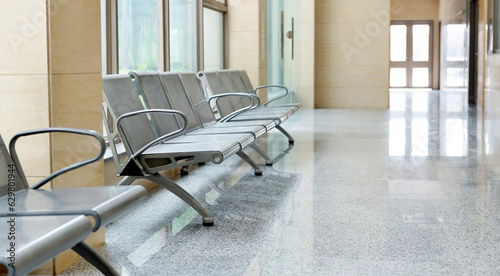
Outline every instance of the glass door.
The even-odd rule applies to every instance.
[[[409,21],[405,22],[391,22],[390,33],[391,44],[390,57],[390,88],[432,88],[432,34],[433,26],[432,22],[422,22]]]
[[[300,0],[274,0],[268,2],[268,24],[267,28],[268,36],[268,84],[285,85],[289,90],[288,96],[276,102],[279,104],[285,104],[300,101],[300,28],[298,28],[300,20]],[[284,93],[282,89],[271,88],[268,92],[269,99]]]

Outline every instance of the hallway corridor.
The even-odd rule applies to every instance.
[[[250,167],[236,157],[220,165],[209,164],[192,169],[189,175],[175,180],[202,202],[215,218],[215,227],[201,227],[201,218],[185,204],[163,189],[152,188],[146,204],[106,228],[106,245],[98,249],[122,275],[466,275],[498,275],[500,268],[500,164],[494,148],[496,133],[489,133],[481,113],[468,106],[466,92],[413,91],[397,90],[391,92],[391,109],[303,109],[283,125],[297,140],[290,149],[286,138],[275,130],[258,142],[276,162],[272,167],[265,167],[264,161],[253,152],[247,151],[263,167],[264,177],[255,177]],[[94,268],[81,261],[66,270],[62,275],[97,275]]]

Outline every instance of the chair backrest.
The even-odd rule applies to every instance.
[[[188,127],[185,131],[190,131],[199,128],[199,124],[196,118],[193,114],[193,111],[178,109],[174,104],[172,99],[167,92],[158,72],[131,72],[130,75],[137,80],[137,87],[140,94],[145,96],[147,108],[154,109],[175,109],[184,112],[188,118]],[[154,116],[156,125],[157,125],[159,134],[164,135],[179,129],[182,127],[178,117],[173,117],[173,115],[155,114]]]
[[[216,120],[215,116],[208,102],[206,97],[201,83],[194,72],[181,72],[178,73],[185,88],[188,96],[189,96],[194,107],[203,126],[214,123]]]
[[[108,75],[103,77],[103,88],[105,100],[108,108],[111,114],[115,120],[126,113],[137,111],[144,110],[145,108],[140,98],[136,87],[129,75]],[[126,136],[129,144],[124,146],[129,150],[133,153],[158,137],[159,137],[152,124],[149,116],[143,115],[126,118],[122,123],[122,131]]]
[[[198,77],[201,78],[204,89],[206,92],[208,97],[225,93],[225,91],[217,74],[215,71],[203,71],[198,73]],[[221,116],[223,117],[235,111],[235,110],[228,98],[222,98],[217,101],[217,107]]]
[[[245,70],[238,70],[238,71],[243,82],[246,87],[247,91],[253,91],[255,90],[247,73]]]
[[[1,136],[0,137],[0,192],[0,196],[4,196],[8,195],[9,191],[13,192],[23,190],[29,187],[25,178],[20,176],[17,169],[21,169],[18,164],[14,164],[5,144]],[[8,206],[3,206],[5,210],[3,211],[8,211]]]
[[[246,92],[244,91],[238,91],[238,90],[231,78],[228,72],[224,70],[222,70],[216,72],[219,77],[222,84],[226,93],[231,93]],[[246,107],[245,103],[243,103],[242,99],[244,99],[248,100],[248,98],[236,97],[231,97],[229,98],[234,109],[236,110]],[[249,102],[248,105],[250,104]]]
[[[228,69],[230,70],[226,70],[230,76],[233,82],[236,87],[237,91],[243,93],[253,93],[254,95],[254,91],[252,91],[248,90],[242,79],[238,70],[232,69]]]
[[[188,120],[188,125],[187,132],[201,128],[202,124],[198,115],[190,99],[182,82],[178,73],[176,72],[160,72],[160,78],[165,88],[166,93],[171,101],[174,108],[175,109],[182,112],[187,116]]]
[[[224,70],[228,73],[236,88],[236,91],[240,93],[245,93],[254,94],[255,96],[255,91],[249,91],[243,81],[238,70],[232,69],[228,69],[230,70]],[[248,98],[242,98],[241,100],[244,106],[252,105],[252,101]]]

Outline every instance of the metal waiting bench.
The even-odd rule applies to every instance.
[[[250,95],[254,97],[255,101],[249,101],[247,97],[236,97],[220,98],[216,99],[216,105],[217,109],[225,121],[236,122],[254,120],[270,119],[276,121],[276,128],[284,134],[288,139],[291,145],[294,141],[293,137],[280,125],[301,108],[300,105],[291,105],[269,106],[269,104],[281,98],[285,97],[288,93],[288,89],[282,86],[277,86],[285,89],[285,93],[268,101],[262,106],[256,94],[256,90],[250,90],[246,87],[240,74],[233,70],[222,70],[220,71],[201,71],[197,73],[202,83],[205,93],[211,98],[226,94],[237,95]],[[256,88],[258,89],[272,87],[276,87],[271,85],[267,85]]]
[[[206,135],[218,137],[227,137],[233,139],[243,134],[249,134],[253,136],[253,141],[267,132],[267,127],[274,123],[271,121],[267,121],[248,123],[223,123],[215,124],[215,117],[209,108],[206,113],[200,113],[194,105],[190,95],[186,90],[186,83],[177,72],[131,72],[130,75],[134,79],[139,92],[146,100],[147,107],[151,109],[173,109],[183,112],[188,117],[188,126],[184,133],[200,142],[206,141]],[[272,161],[269,156],[252,141],[252,143],[240,143],[243,149],[248,146],[253,149],[265,159],[268,166],[272,165]],[[259,176],[262,172],[252,159],[242,151],[236,154],[250,164],[256,171]],[[161,128],[167,129],[173,121],[167,121],[159,120],[155,123]],[[191,79],[199,83],[194,73],[184,73],[183,76],[189,80],[189,74],[191,75]],[[175,129],[180,127],[174,124]],[[203,122],[213,122],[208,124]]]
[[[143,186],[119,187],[95,187],[44,189],[39,189],[59,175],[92,163],[102,158],[105,151],[104,139],[98,134],[92,131],[64,128],[49,128],[23,132],[16,135],[11,139],[8,151],[0,135],[0,207],[0,218],[7,220],[0,224],[0,247],[1,253],[0,264],[6,265],[12,275],[23,275],[28,273],[64,251],[70,248],[89,262],[106,275],[118,275],[111,265],[105,260],[90,246],[83,241],[92,233],[124,214],[133,209],[147,198],[147,193]],[[17,155],[15,146],[18,139],[25,136],[29,136],[42,133],[66,133],[90,136],[98,140],[100,147],[99,154],[93,158],[73,164],[50,175],[34,186],[29,187]],[[15,264],[8,266],[13,260],[14,256]],[[14,253],[8,250],[14,247]],[[94,224],[88,217],[93,217]]]
[[[118,185],[122,186],[129,185],[137,179],[146,179],[155,183],[170,191],[198,212],[203,217],[203,225],[210,226],[214,224],[214,219],[202,204],[184,189],[169,179],[159,174],[161,171],[210,161],[216,164],[222,163],[226,159],[242,150],[242,143],[253,143],[254,138],[251,134],[239,135],[235,138],[218,138],[213,135],[206,135],[204,141],[200,141],[200,137],[183,135],[189,124],[186,114],[176,110],[154,109],[145,109],[145,99],[140,97],[136,87],[129,75],[109,75],[103,77],[103,90],[105,122],[111,149],[117,170],[119,176],[125,176]],[[174,122],[163,129],[156,124],[158,120]],[[118,144],[123,144],[126,152],[125,156],[121,156],[116,149]]]

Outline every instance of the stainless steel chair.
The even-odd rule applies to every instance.
[[[218,135],[186,135],[185,133],[189,126],[189,120],[185,114],[177,110],[153,109],[146,109],[147,99],[139,95],[136,86],[129,75],[112,75],[103,77],[103,91],[105,120],[110,146],[119,176],[126,176],[118,185],[129,185],[138,178],[147,179],[160,185],[173,193],[192,207],[203,217],[203,224],[208,226],[214,223],[213,218],[201,203],[181,187],[169,179],[159,174],[161,171],[209,161],[218,164],[235,154],[243,158],[245,154],[241,152],[242,148],[255,141],[253,135],[246,133],[235,136],[227,134],[223,137]],[[121,143],[125,149],[125,154],[121,155],[116,148]],[[254,163],[255,174],[262,174],[260,168]],[[154,83],[148,83],[147,86],[162,85],[157,80],[153,79]]]
[[[101,159],[105,151],[105,143],[103,137],[92,131],[64,128],[48,128],[19,133],[12,138],[9,145],[10,154],[0,136],[0,206],[6,207],[0,211],[0,216],[6,219],[14,217],[18,220],[20,254],[15,270],[20,273],[28,272],[40,265],[48,258],[52,258],[66,249],[71,248],[106,275],[118,275],[114,269],[94,250],[83,241],[88,235],[86,230],[90,224],[90,231],[97,230],[133,209],[147,198],[147,193],[143,186],[123,187],[91,187],[48,189],[39,189],[58,176]],[[22,137],[34,135],[43,133],[66,133],[90,136],[98,140],[100,148],[99,152],[95,157],[73,164],[50,175],[30,188],[28,184],[16,152],[16,142]],[[9,244],[6,233],[2,232],[1,243],[3,247]],[[79,215],[92,216],[95,222],[93,226],[88,219]]]
[[[286,96],[289,92],[288,88],[284,86],[280,85],[276,85],[270,84],[259,86],[254,89],[250,79],[246,71],[247,70],[228,70],[230,75],[232,79],[235,83],[235,85],[241,81],[248,92],[255,94],[259,89],[270,88],[275,88],[282,89],[283,93],[273,98],[268,100],[263,106],[276,107],[290,107],[294,108],[294,112],[303,107],[301,103],[296,103],[281,105],[271,105],[274,101],[278,100]],[[240,88],[243,89],[243,87]],[[239,79],[238,77],[239,74]]]
[[[264,125],[242,125],[232,124],[222,127],[220,123],[217,128],[212,125],[203,125],[202,119],[195,109],[182,81],[177,73],[173,72],[168,73],[144,72],[139,73],[131,72],[131,77],[136,80],[136,86],[140,94],[144,96],[147,107],[153,109],[174,109],[183,112],[186,116],[189,122],[184,134],[192,139],[198,139],[193,141],[206,142],[207,138],[212,139],[234,140],[239,142],[242,148],[251,147],[266,159],[266,165],[272,165],[272,161],[266,153],[259,148],[253,143],[255,139],[266,133],[267,129]],[[165,129],[170,131],[180,127],[174,120],[157,120],[156,123],[161,129]],[[262,171],[252,159],[242,151],[236,154],[250,164],[256,171],[256,175],[261,175]]]
[[[287,110],[284,110],[265,108],[260,107],[260,103],[248,105],[248,103],[241,98],[250,96],[258,102],[258,98],[255,94],[247,93],[232,93],[225,89],[221,80],[216,71],[203,71],[198,72],[198,76],[201,80],[205,92],[210,99],[209,101],[215,99],[215,104],[223,119],[220,120],[235,122],[257,120],[274,120],[276,124],[276,128],[286,136],[291,144],[295,141],[293,138],[280,124],[287,120],[293,113]],[[235,89],[233,84],[233,89]]]
[[[26,275],[36,269],[65,251],[83,242],[92,233],[92,225],[89,219],[82,215],[76,216],[64,216],[38,216],[6,217],[0,224],[0,232],[3,236],[0,240],[0,246],[1,254],[0,263],[7,271],[7,276],[20,275]],[[13,228],[9,222],[10,219],[15,220],[12,222]],[[12,240],[8,239],[12,236]]]

